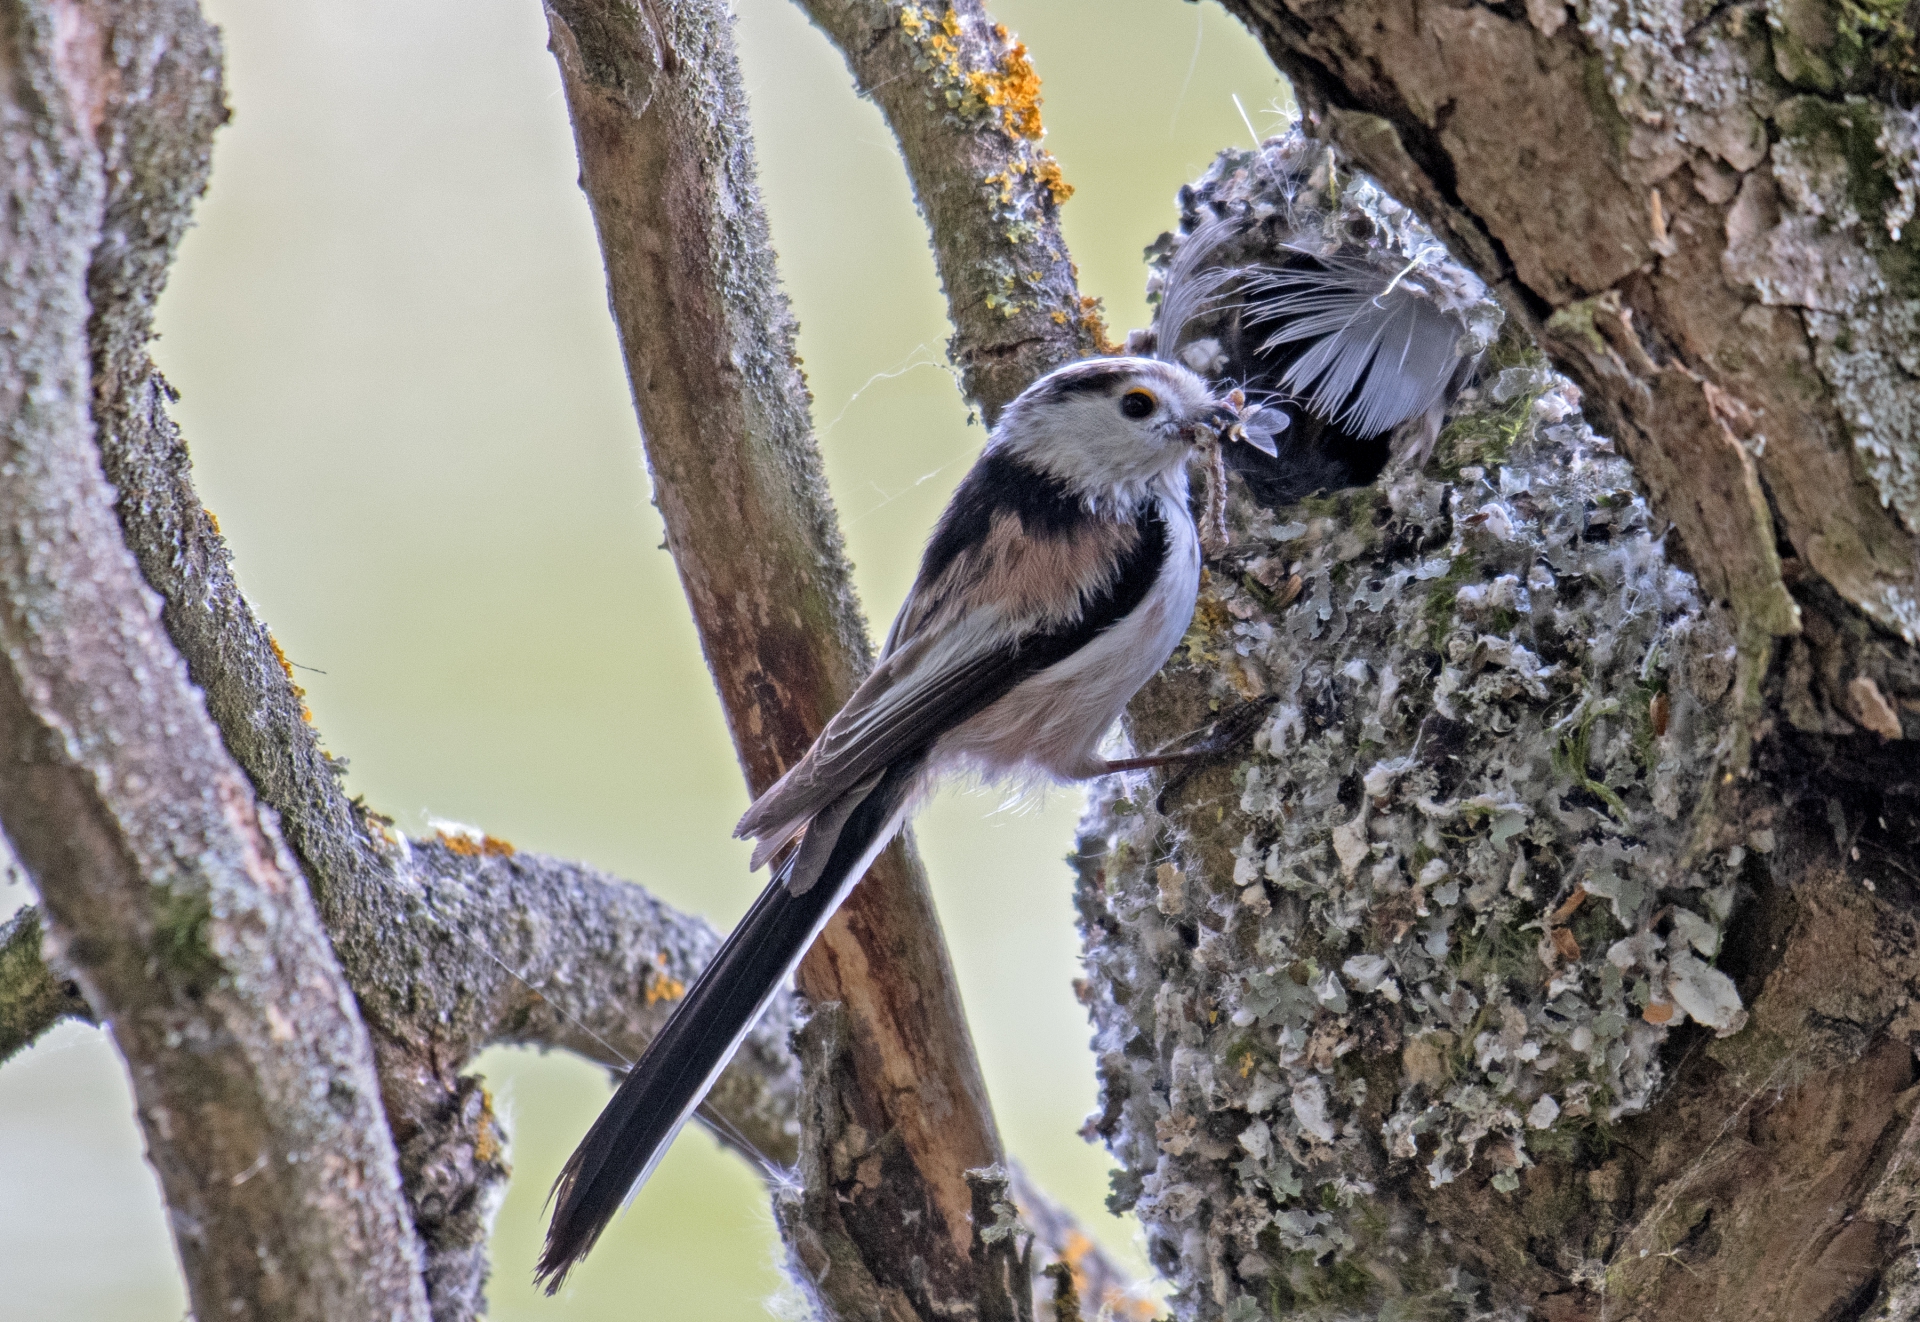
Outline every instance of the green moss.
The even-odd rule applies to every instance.
[[[1451,962],[1461,980],[1479,984],[1491,975],[1510,985],[1522,987],[1538,986],[1546,972],[1537,955],[1538,933],[1525,931],[1496,921],[1489,921],[1478,931],[1467,934],[1459,943]]]
[[[164,885],[154,887],[154,949],[164,966],[191,986],[205,991],[224,976],[224,967],[210,943],[211,907],[205,894],[198,891],[185,891]]]
[[[1610,812],[1622,827],[1631,827],[1630,814],[1621,795],[1605,782],[1592,778],[1590,771],[1592,731],[1595,723],[1601,716],[1615,714],[1621,706],[1616,700],[1588,702],[1579,723],[1556,744],[1553,753],[1553,764],[1556,770],[1606,803]]]
[[[1456,601],[1460,588],[1470,580],[1472,569],[1470,557],[1462,555],[1451,560],[1447,573],[1433,582],[1428,591],[1423,607],[1423,613],[1428,629],[1427,645],[1437,651],[1454,619]]]
[[[1458,481],[1461,468],[1471,465],[1491,467],[1504,463],[1514,447],[1531,433],[1533,404],[1539,399],[1540,391],[1526,391],[1492,409],[1477,411],[1452,420],[1442,432],[1437,446],[1438,466],[1446,481]]]
[[[1633,753],[1644,774],[1651,776],[1655,772],[1659,758],[1657,743],[1659,737],[1654,714],[1654,700],[1665,694],[1666,686],[1664,681],[1656,683],[1641,683],[1630,689],[1623,702],[1623,712],[1628,716],[1633,733]]]
[[[1589,108],[1598,122],[1604,126],[1614,147],[1616,161],[1625,159],[1632,134],[1632,127],[1621,112],[1614,98],[1605,61],[1598,56],[1591,56],[1582,63],[1582,88]]]
[[[1331,1305],[1354,1307],[1365,1304],[1377,1289],[1378,1281],[1354,1255],[1335,1255],[1325,1262],[1316,1262],[1311,1252],[1289,1251],[1280,1246],[1276,1235],[1271,1255],[1285,1264],[1283,1274],[1272,1279],[1268,1304],[1270,1317],[1280,1319],[1301,1308]]]
[[[1865,93],[1910,104],[1920,92],[1920,46],[1916,42],[1916,26],[1908,0],[1769,0],[1767,19],[1776,72],[1790,85],[1825,94]]]
[[[1597,357],[1604,358],[1609,351],[1609,347],[1595,325],[1593,313],[1598,299],[1585,299],[1572,302],[1554,311],[1547,320],[1547,330],[1557,337],[1581,343],[1588,351]]]

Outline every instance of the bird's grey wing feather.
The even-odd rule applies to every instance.
[[[817,814],[900,757],[923,748],[937,736],[987,706],[1022,675],[1017,630],[982,623],[971,629],[972,639],[920,636],[901,645],[869,676],[804,757],[751,806],[734,834],[760,838],[753,862],[757,868]]]
[[[965,550],[930,580],[916,582],[888,639],[888,651],[804,757],[750,807],[734,834],[758,837],[752,863],[757,868],[795,836],[811,818],[871,776],[986,708],[1036,668],[1071,653],[1133,604],[1158,567],[1165,536],[1136,534],[1106,543],[1102,554],[1045,560],[1055,578],[1044,593],[1016,591],[1025,566],[1040,562],[1015,541],[993,538]],[[1009,615],[986,602],[1027,597],[1030,613]]]
[[[1258,295],[1249,308],[1260,319],[1280,322],[1262,349],[1270,351],[1293,342],[1310,346],[1287,370],[1282,384],[1308,401],[1315,410],[1362,435],[1377,435],[1430,410],[1443,398],[1459,364],[1463,326],[1415,283],[1366,261],[1328,258],[1316,266],[1295,266],[1264,272],[1251,283]]]

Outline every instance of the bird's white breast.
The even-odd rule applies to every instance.
[[[1200,566],[1198,539],[1185,500],[1168,494],[1158,497],[1166,534],[1166,555],[1150,591],[1134,610],[1068,657],[1030,677],[984,711],[942,737],[935,752],[936,763],[963,766],[989,778],[1036,771],[1065,781],[1097,774],[1105,765],[1096,753],[1102,739],[1136,691],[1162,667],[1187,630],[1195,608]]]

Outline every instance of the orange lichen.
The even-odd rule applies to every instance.
[[[436,831],[436,840],[451,852],[466,857],[510,857],[517,851],[510,842],[480,832],[442,828]]]
[[[362,798],[356,797],[352,802],[352,806],[367,832],[391,847],[399,845],[403,838],[393,819],[369,807]]]
[[[654,959],[659,971],[657,976],[650,977],[643,993],[644,1002],[650,1006],[665,1001],[676,1001],[683,997],[686,989],[683,982],[670,976],[666,971],[666,955],[658,954]]]
[[[504,1147],[495,1114],[490,1093],[483,1086],[480,1093],[481,1107],[477,1120],[474,1153],[475,1162],[482,1164],[493,1164],[504,1156]]]
[[[304,701],[306,694],[304,688],[294,681],[293,666],[275,637],[269,632],[267,636],[270,647],[278,663],[288,679],[292,692],[296,699],[302,700],[301,711],[301,719],[308,724],[312,724],[312,713],[310,708]]]
[[[216,536],[223,536],[219,521],[216,514],[209,508],[203,507],[203,511],[210,523],[213,531]]]
[[[1202,592],[1196,607],[1195,622],[1211,633],[1222,631],[1231,626],[1232,618],[1225,603],[1220,597]]]
[[[1091,1282],[1085,1267],[1086,1260],[1098,1251],[1095,1243],[1076,1227],[1067,1231],[1066,1241],[1059,1251],[1058,1260],[1068,1268],[1076,1295],[1085,1298]],[[1109,1286],[1100,1300],[1099,1315],[1117,1318],[1126,1317],[1144,1320],[1160,1316],[1160,1310],[1154,1300]]]
[[[985,104],[999,111],[1002,128],[1012,137],[1036,140],[1043,134],[1040,112],[1040,81],[1023,43],[1013,39],[1003,25],[995,25],[994,34],[1007,48],[999,67],[969,72],[966,76],[967,87]],[[948,9],[949,20],[954,17],[953,10]]]
[[[990,185],[998,185],[997,201],[1003,206],[1011,205],[1016,199],[1016,182],[1020,176],[1029,176],[1056,206],[1073,196],[1073,187],[1065,182],[1057,161],[1042,149],[1034,148],[1032,161],[1015,158],[1009,162],[1005,170],[985,176],[984,181]],[[1035,272],[1029,277],[1037,281],[1042,278],[1042,272]]]
[[[1080,324],[1092,341],[1096,353],[1109,355],[1121,353],[1124,346],[1111,339],[1106,326],[1102,299],[1083,295],[1080,301]]]
[[[1043,150],[1039,150],[1033,171],[1036,179],[1050,194],[1055,205],[1062,204],[1072,196],[1075,190],[1072,185],[1066,182],[1057,160]]]
[[[939,67],[934,81],[947,89],[948,103],[964,115],[978,115],[983,110],[993,114],[1000,128],[1014,140],[1038,140],[1042,135],[1040,81],[1025,45],[1013,37],[1003,25],[995,25],[991,33],[1001,49],[997,60],[982,69],[966,69],[963,51],[964,25],[952,6],[937,14],[929,7],[905,5],[900,12],[901,29],[928,53],[931,63]],[[1056,165],[1043,181],[1063,200]]]

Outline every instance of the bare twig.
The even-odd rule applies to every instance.
[[[649,7],[657,28],[611,0],[550,0],[547,11],[641,424],[656,498],[749,785],[762,790],[799,757],[868,664],[867,641],[807,420],[807,395],[792,354],[792,330],[755,185],[751,146],[726,9],[714,0],[664,0]],[[998,1162],[1001,1150],[924,876],[905,844],[896,844],[869,874],[800,969],[801,989],[817,1004],[836,1000],[848,1006],[851,1067],[843,1103],[863,1129],[898,1144],[894,1178],[863,1190],[858,1223],[906,1228],[914,1240],[914,1307],[931,1313],[972,1307],[975,1279],[966,1171]],[[902,1271],[905,1260],[868,1262],[875,1270]]]
[[[1022,46],[994,22],[978,0],[897,4],[882,0],[800,0],[801,5],[843,53],[860,90],[882,110],[898,142],[929,232],[955,332],[948,348],[968,395],[988,420],[1041,373],[1066,361],[1111,349],[1095,303],[1081,297],[1058,221],[1059,206],[1071,192],[1053,158],[1040,146],[1039,81]]]
[[[1137,1320],[1157,1316],[1160,1311],[1155,1298],[1087,1234],[1076,1218],[1036,1185],[1017,1161],[1009,1166],[1010,1192],[1023,1224],[1033,1233],[1036,1251],[1035,1278],[1036,1316],[1044,1318],[1051,1307],[1054,1322],[1076,1322],[1071,1311],[1061,1311],[1062,1299],[1084,1306],[1100,1317]]]
[[[13,521],[0,554],[0,822],[45,902],[52,934],[129,1065],[139,1116],[169,1206],[195,1312],[206,1318],[426,1318],[426,1301],[368,1041],[298,871],[193,689],[116,525],[90,418],[89,267],[99,244],[112,241],[109,175],[124,137],[157,126],[180,165],[168,182],[190,199],[204,182],[211,136],[223,113],[216,37],[191,4],[167,0],[110,9],[11,3],[3,20],[9,73],[0,116],[11,220],[0,240],[0,300],[9,329],[0,376],[0,503]]]

